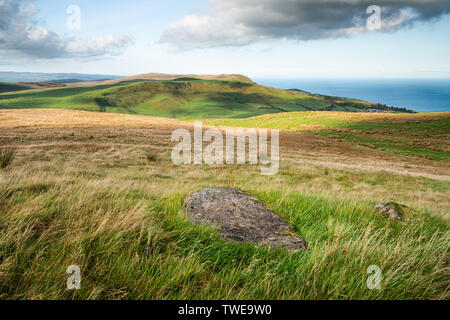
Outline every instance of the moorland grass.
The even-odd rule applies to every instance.
[[[273,177],[260,177],[258,169],[251,166],[173,166],[165,149],[159,151],[157,161],[148,161],[149,149],[130,141],[128,145],[114,144],[102,149],[83,139],[85,146],[74,143],[65,149],[57,145],[20,152],[18,164],[0,175],[0,298],[5,299],[449,299],[449,225],[434,212],[437,208],[425,196],[435,192],[437,199],[445,202],[444,195],[449,189],[449,182],[385,173],[360,172],[315,166],[304,167],[291,163],[283,163],[280,174]],[[259,197],[266,206],[286,219],[293,229],[306,239],[308,249],[294,253],[284,250],[226,242],[216,229],[197,226],[187,220],[183,207],[184,199],[189,193],[211,186],[238,187]],[[406,204],[413,208],[401,223],[381,217],[374,209],[374,194],[381,194],[380,190],[391,193],[396,200],[403,196]],[[69,291],[66,287],[66,268],[71,265],[80,265],[82,273],[81,290]],[[368,278],[367,267],[377,265],[383,270],[382,290],[369,290],[366,284]],[[416,195],[424,196],[425,206],[413,205]]]
[[[16,152],[14,148],[0,147],[0,169],[6,169],[11,165],[14,160]]]
[[[364,114],[337,112],[293,112],[289,113],[259,116],[246,119],[222,119],[206,120],[207,124],[225,126],[234,126],[248,128],[260,128],[279,129],[291,131],[309,131],[324,136],[333,137],[340,141],[348,142],[385,152],[425,158],[436,161],[450,162],[450,156],[447,144],[450,134],[450,113],[408,114]]]
[[[449,232],[448,222],[450,181],[438,169],[447,167],[447,163],[438,161],[434,178],[425,177],[428,171],[414,175],[389,171],[391,165],[368,169],[356,165],[350,168],[318,163],[324,154],[315,154],[312,162],[305,162],[300,147],[281,141],[281,166],[278,176],[260,176],[259,167],[247,165],[223,166],[174,166],[170,159],[170,136],[175,124],[166,119],[100,114],[94,120],[88,112],[42,110],[2,111],[0,142],[17,147],[16,162],[7,170],[0,170],[0,299],[449,299]],[[187,220],[183,207],[187,194],[209,187],[236,187],[256,196],[269,208],[284,218],[306,240],[308,249],[296,252],[224,241],[217,229],[197,226]],[[391,221],[379,215],[373,208],[378,202],[396,201],[409,207],[403,221]],[[81,267],[81,290],[68,291],[66,268],[72,264]],[[367,268],[377,264],[382,272],[381,290],[369,290],[366,284],[369,276]],[[414,158],[401,158],[408,165],[415,165]],[[405,121],[400,114],[391,121]],[[334,162],[345,161],[334,154]],[[353,162],[363,161],[355,156]],[[379,160],[372,162],[383,166]]]
[[[20,190],[10,185],[2,188],[0,199],[2,206],[0,218],[0,257],[1,264],[0,293],[2,298],[17,299],[262,299],[448,299],[448,226],[440,220],[425,213],[409,216],[405,223],[390,222],[373,211],[373,203],[335,200],[297,194],[286,190],[272,191],[261,187],[255,192],[266,205],[285,218],[308,242],[308,250],[295,253],[227,242],[219,236],[217,230],[193,225],[185,217],[182,206],[186,194],[174,192],[168,197],[155,196],[132,184],[114,183],[108,179],[76,180],[57,185],[48,181],[34,184],[19,182]],[[74,292],[65,289],[65,269],[74,263],[82,268],[82,289]],[[368,290],[366,269],[371,265],[379,265],[384,277],[382,290]]]

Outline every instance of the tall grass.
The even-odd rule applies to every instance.
[[[15,157],[16,153],[16,152],[14,148],[13,148],[4,147],[0,148],[0,168],[3,169],[7,169],[12,163]]]
[[[186,193],[174,193],[167,197],[151,196],[148,191],[132,182],[117,184],[106,178],[60,185],[51,183],[52,178],[39,184],[19,182],[19,186],[7,185],[0,193],[0,298],[17,299],[276,299],[448,299],[449,280],[448,276],[449,228],[442,222],[425,214],[410,217],[406,223],[390,222],[374,212],[370,203],[333,200],[312,196],[304,196],[284,190],[272,191],[261,189],[256,193],[264,203],[286,219],[308,242],[308,249],[297,253],[226,242],[215,229],[197,226],[187,221],[182,206]],[[82,288],[78,291],[67,291],[65,269],[72,264],[81,266],[82,273]],[[367,269],[371,265],[378,265],[383,273],[382,290],[369,290],[366,285]]]
[[[174,166],[170,160],[171,128],[168,124],[133,127],[128,128],[121,117],[104,127],[94,123],[90,114],[86,128],[78,123],[50,129],[50,120],[62,124],[74,114],[61,110],[59,117],[56,111],[38,127],[25,131],[14,123],[4,131],[21,137],[21,161],[0,173],[0,299],[449,299],[450,280],[449,275],[450,230],[448,224],[450,182],[442,171],[437,171],[435,179],[387,171],[353,167],[343,168],[303,161],[299,154],[303,149],[294,144],[285,145],[281,150],[292,152],[291,162],[283,159],[278,176],[260,176],[259,166]],[[307,241],[308,249],[294,253],[287,251],[225,241],[217,229],[197,226],[187,220],[183,207],[185,196],[206,187],[237,187],[257,196],[265,205],[284,218]],[[415,209],[406,213],[403,221],[391,221],[379,215],[373,208],[377,202],[396,201]],[[66,268],[77,264],[81,269],[81,290],[69,291],[66,286]],[[381,290],[369,290],[367,268],[372,265],[378,265],[382,273]],[[94,118],[104,125],[105,119],[114,116],[102,114]],[[157,156],[157,162],[147,158],[147,149]],[[61,141],[60,136],[68,136],[76,132],[72,139]],[[362,158],[352,157],[351,161],[358,163]],[[444,164],[435,170],[445,170],[448,165]],[[38,120],[29,111],[26,116]],[[347,161],[336,156],[333,161]]]

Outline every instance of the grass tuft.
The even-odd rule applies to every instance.
[[[148,162],[153,163],[158,161],[158,157],[152,150],[148,150],[146,153],[146,158]]]
[[[7,169],[12,163],[14,159],[16,154],[16,150],[14,148],[4,147],[5,148],[0,148],[0,168],[3,169]]]

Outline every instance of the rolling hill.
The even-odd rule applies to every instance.
[[[245,76],[237,75],[204,76],[190,75],[180,76],[176,75],[149,74],[106,81],[63,84],[65,87],[32,90],[4,93],[0,95],[0,109],[56,108],[143,115],[185,119],[226,118],[244,118],[261,115],[297,111],[333,111],[366,112],[370,111],[381,112],[412,112],[405,109],[390,108],[386,106],[359,100],[313,94],[299,90],[282,90],[258,85]],[[1,84],[0,89],[5,86],[9,84]]]
[[[235,74],[207,75],[189,74],[185,75],[179,74],[148,73],[147,73],[137,75],[106,80],[96,81],[85,81],[77,83],[69,84],[75,86],[87,86],[110,85],[121,84],[134,82],[153,81],[164,81],[175,80],[183,78],[186,80],[188,79],[199,80],[210,80],[233,81],[243,82],[250,83],[254,83],[250,78],[243,75]]]
[[[32,89],[32,87],[28,85],[23,84],[9,83],[4,82],[0,82],[0,94],[10,92],[22,91]]]

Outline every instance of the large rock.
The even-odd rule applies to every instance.
[[[397,203],[393,202],[388,202],[390,203],[381,203],[375,206],[375,209],[382,215],[394,220],[401,220],[403,215],[404,215],[404,209],[407,208],[407,207]]]
[[[266,208],[263,204],[259,203],[257,198],[246,194],[238,189],[230,189],[213,188],[203,190],[189,196],[186,201],[185,206],[189,219],[199,224],[210,225],[215,225],[219,227],[222,233],[228,240],[249,243],[265,245],[272,247],[281,247],[293,250],[306,249],[306,244],[304,239],[297,235],[295,231],[291,229],[286,221]]]

